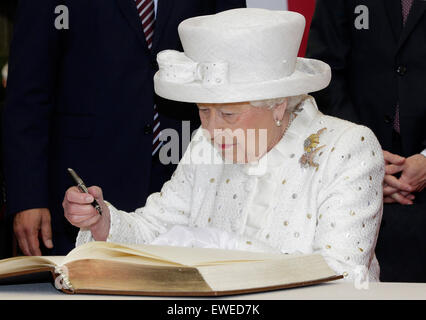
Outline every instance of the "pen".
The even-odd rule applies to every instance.
[[[73,169],[69,168],[68,167],[68,171],[76,183],[79,190],[84,193],[89,193],[87,188],[83,181],[76,173]],[[101,216],[102,215],[102,211],[100,206],[96,200],[95,198],[94,200],[91,204],[98,212]]]

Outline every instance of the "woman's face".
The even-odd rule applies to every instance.
[[[224,160],[234,163],[246,163],[254,161],[260,158],[278,142],[283,132],[283,128],[276,125],[276,120],[283,120],[287,101],[271,109],[266,107],[254,107],[248,102],[221,104],[198,104],[199,111],[202,127],[213,145],[220,151]]]

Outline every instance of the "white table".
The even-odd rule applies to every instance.
[[[357,289],[354,283],[338,281],[311,286],[288,289],[270,292],[211,298],[203,298],[201,299],[226,300],[426,300],[426,283],[368,283],[368,289]],[[136,299],[147,300],[170,299],[177,300],[198,299],[196,298],[158,297],[101,295],[65,294],[59,291],[50,283],[35,283],[33,284],[5,285],[0,285],[0,300],[109,300],[132,300]]]

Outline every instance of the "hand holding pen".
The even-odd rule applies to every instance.
[[[87,188],[81,178],[71,169],[68,170],[77,186],[73,186],[66,191],[63,202],[63,206],[66,219],[73,225],[84,230],[90,230],[94,239],[97,241],[105,241],[108,237],[110,225],[110,217],[109,210],[103,199],[102,189],[96,186],[94,186]]]
[[[86,186],[83,181],[76,173],[73,169],[69,168],[68,167],[68,171],[76,183],[79,190],[84,193],[89,194],[89,192]],[[98,212],[101,216],[102,215],[102,211],[100,206],[96,200],[95,198],[91,204]]]

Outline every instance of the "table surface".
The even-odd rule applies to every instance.
[[[260,293],[211,298],[206,299],[241,300],[426,300],[426,283],[390,283],[376,282],[368,283],[368,287],[361,288],[354,283],[340,280],[332,282],[309,286]],[[66,294],[57,290],[52,283],[43,283],[22,284],[8,285],[0,285],[0,300],[110,300],[127,300],[140,299],[144,300],[157,299],[171,299],[176,300],[189,298],[164,297],[138,296],[100,295],[76,294]],[[188,299],[198,299],[192,297]]]

